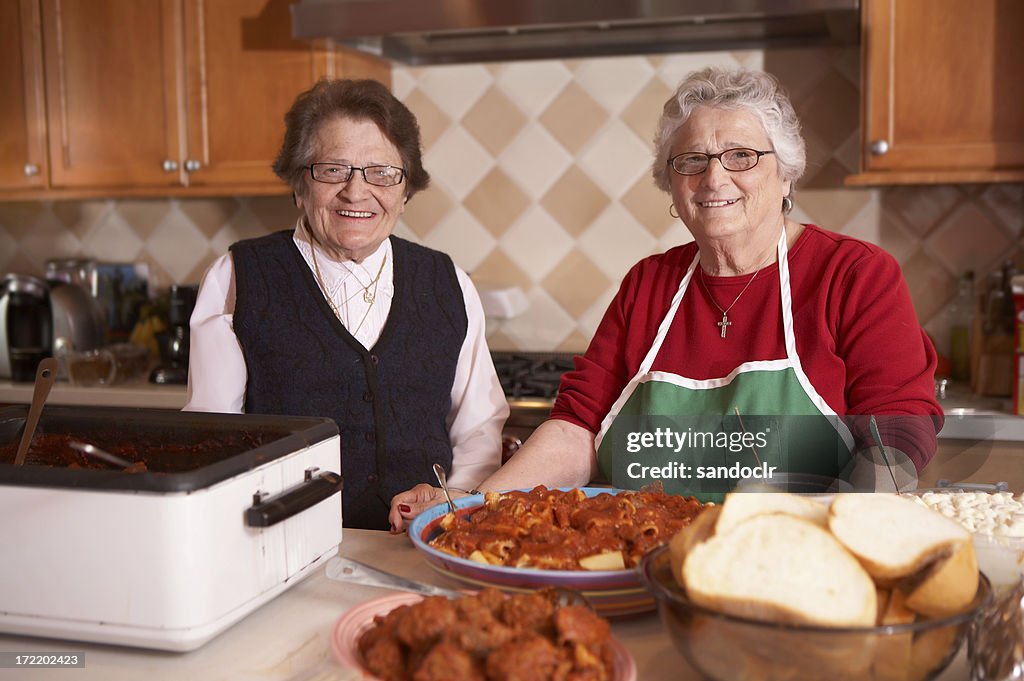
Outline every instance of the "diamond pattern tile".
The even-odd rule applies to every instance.
[[[513,62],[506,65],[496,79],[497,86],[527,115],[535,117],[549,105],[573,80],[573,75],[565,64],[559,61],[529,61],[525,62]]]
[[[882,210],[876,193],[871,193],[870,199],[861,210],[847,222],[842,232],[847,235],[868,241],[881,246],[901,263],[912,257],[919,247],[919,243],[914,234],[905,227],[905,223],[894,213]]]
[[[543,196],[573,162],[573,157],[545,128],[535,123],[524,127],[498,159],[501,167],[531,196]]]
[[[450,213],[423,242],[427,246],[450,254],[455,263],[471,274],[479,264],[489,255],[495,244],[495,238],[466,210],[460,206]]]
[[[561,306],[574,317],[578,317],[589,308],[610,283],[609,279],[594,262],[579,250],[574,250],[567,255],[542,282],[544,287]]]
[[[526,208],[530,200],[502,168],[495,168],[482,180],[464,200],[463,205],[479,222],[495,236],[501,236]]]
[[[980,196],[981,202],[994,213],[998,221],[1009,229],[1011,234],[1020,238],[1024,232],[1024,185],[1001,185],[987,185]]]
[[[112,212],[108,218],[93,226],[82,240],[86,253],[99,260],[114,262],[134,262],[140,254],[143,248],[143,241],[119,212]]]
[[[210,253],[210,240],[191,221],[181,210],[172,210],[145,241],[146,249],[157,263],[177,282],[189,283],[197,261],[205,257]]]
[[[451,118],[443,111],[421,90],[416,88],[403,101],[416,117],[420,128],[421,143],[424,149],[430,149],[451,124]]]
[[[55,202],[52,209],[53,213],[63,226],[80,237],[87,233],[93,225],[102,220],[111,209],[114,202],[103,200],[93,200],[91,201],[67,201]]]
[[[419,86],[432,101],[453,120],[460,120],[487,90],[493,81],[493,76],[483,65],[475,64],[439,66],[421,70],[422,74],[418,82]]]
[[[941,219],[951,213],[956,205],[964,199],[964,193],[956,186],[944,185],[915,187],[909,186],[898,186],[883,190],[883,207],[887,210],[895,210],[922,237],[927,236]]]
[[[707,52],[685,53],[665,56],[658,61],[656,75],[671,91],[675,90],[682,79],[690,72],[710,66],[719,66],[725,68],[735,68],[742,65],[732,52],[718,51],[720,52]],[[757,65],[748,65],[749,68],[757,68]]]
[[[477,287],[481,289],[485,288],[500,289],[517,286],[525,290],[529,289],[532,283],[529,275],[511,259],[503,249],[495,249],[473,270],[472,277]]]
[[[431,232],[456,204],[449,196],[445,190],[435,184],[418,193],[406,204],[406,209],[401,219],[404,224],[419,238],[424,238]]]
[[[171,202],[153,199],[145,200],[123,200],[116,203],[116,211],[124,221],[131,225],[137,236],[143,240],[150,235],[155,228],[166,216],[172,207]],[[223,219],[217,226],[223,224]]]
[[[579,166],[611,197],[616,198],[620,196],[642,175],[646,174],[652,157],[646,143],[639,138],[621,120],[615,119],[596,135],[578,157]]]
[[[533,282],[537,282],[547,275],[575,245],[574,237],[544,210],[538,207],[532,207],[524,213],[516,223],[501,236],[500,243],[501,247],[527,274]]]
[[[919,250],[902,265],[902,270],[915,306],[919,321],[924,322],[939,313],[955,294],[957,289],[957,279],[940,263],[930,256],[923,250]]]
[[[679,224],[677,218],[672,218],[668,211],[671,200],[670,194],[657,189],[654,185],[649,173],[640,177],[621,199],[621,203],[631,216],[647,229],[654,237],[660,237],[674,225]]]
[[[805,98],[794,103],[794,107],[803,125],[815,131],[830,148],[835,148],[844,142],[851,134],[857,130],[859,117],[859,94],[856,86],[844,77],[834,72],[828,72]]]
[[[541,204],[566,230],[575,235],[581,234],[586,228],[600,213],[609,202],[608,198],[598,185],[575,164],[565,172],[548,193],[542,197]]]
[[[664,101],[688,72],[710,65],[767,69],[778,77],[801,113],[809,160],[807,173],[798,185],[793,217],[882,245],[902,263],[920,318],[938,340],[948,336],[948,307],[959,271],[973,266],[981,279],[1007,255],[1024,259],[1024,185],[946,185],[847,189],[842,179],[857,167],[860,150],[858,124],[860,67],[857,48],[703,52],[614,58],[530,61],[431,67],[393,67],[393,91],[415,112],[421,128],[425,164],[433,179],[431,188],[412,200],[395,233],[448,252],[459,265],[490,286],[523,285],[531,307],[517,319],[488,322],[488,333],[494,349],[583,351],[627,268],[638,258],[693,240],[683,225],[666,214],[670,198],[654,188],[650,178],[651,140]],[[288,227],[297,213],[289,197],[222,197],[210,198],[0,202],[0,270],[41,274],[47,258],[91,256],[106,260],[139,260],[150,267],[153,290],[198,281],[209,264],[235,241]]]
[[[870,199],[871,190],[843,188],[837,189],[805,189],[798,192],[794,199],[806,213],[811,217],[813,222],[824,228],[834,231],[843,231],[844,225],[856,215]]]
[[[0,225],[6,229],[10,235],[16,238],[25,233],[29,232],[38,220],[48,212],[50,204],[24,201],[13,201],[9,202],[0,202]]]
[[[84,254],[83,244],[74,231],[66,229],[51,212],[44,212],[36,221],[31,228],[23,232],[19,239],[19,251],[34,265],[35,273],[41,276],[45,269],[45,263],[48,259],[73,257]]]
[[[467,132],[460,127],[452,127],[431,147],[425,153],[423,163],[431,174],[432,182],[447,189],[452,196],[459,200],[463,199],[490,170],[494,164],[493,157]]]
[[[654,73],[653,67],[645,57],[625,57],[623,58],[602,58],[586,60],[575,72],[575,78],[580,85],[585,90],[608,111],[615,113],[622,111],[644,87]]]
[[[656,239],[619,204],[611,204],[597,219],[578,240],[579,249],[601,269],[611,282],[620,280],[632,265],[642,258],[655,252]]]
[[[250,197],[244,201],[249,211],[268,232],[278,231],[292,227],[300,213],[291,196],[260,196]],[[182,209],[202,231],[206,232],[210,228],[202,223],[193,212],[188,211],[183,203]],[[225,215],[234,215],[234,211],[238,209],[238,204],[227,202],[218,205]]]
[[[655,130],[665,102],[672,95],[673,90],[657,79],[650,80],[628,106],[623,110],[620,117],[639,139],[645,142],[649,150],[653,153]]]
[[[994,223],[985,212],[972,202],[963,205],[940,224],[925,242],[927,250],[952,273],[960,274],[968,270],[983,272],[997,268],[1002,260],[1012,247],[1013,243],[1007,232]]]
[[[210,236],[217,233],[220,227],[232,217],[238,208],[238,202],[232,199],[203,199],[184,199],[179,202],[178,207],[203,234]],[[277,197],[260,198],[255,197],[249,201],[258,207],[254,214],[270,217],[274,213],[278,212],[282,200]],[[290,222],[281,222],[281,228],[287,226]],[[284,201],[291,202],[290,197]],[[261,221],[264,225],[267,221]]]
[[[582,88],[574,83],[570,83],[540,116],[540,121],[565,149],[572,153],[578,152],[583,146],[600,128],[608,119],[608,112]]]
[[[491,155],[498,156],[524,125],[525,117],[508,98],[498,89],[492,86],[476,103],[463,119],[462,124]]]
[[[504,336],[508,338],[514,348],[530,351],[547,351],[558,346],[576,331],[576,320],[564,307],[551,296],[548,288],[537,286],[526,293],[529,305],[527,312],[515,318],[503,321],[499,327]]]

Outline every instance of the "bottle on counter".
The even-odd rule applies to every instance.
[[[974,289],[974,271],[968,271],[960,278],[958,293],[953,302],[951,309],[950,344],[950,371],[952,380],[967,381],[970,377],[970,365],[971,331],[974,321],[975,308]]]

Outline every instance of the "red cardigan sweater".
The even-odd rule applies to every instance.
[[[883,440],[909,455],[919,471],[934,454],[936,433],[942,424],[942,410],[934,398],[935,349],[919,324],[898,263],[884,250],[865,242],[808,225],[788,252],[796,346],[804,371],[819,394],[838,415],[913,415],[883,422]],[[576,359],[576,370],[565,374],[551,415],[598,433],[602,421],[648,351],[682,278],[698,249],[693,242],[641,260],[627,274],[584,355]],[[728,313],[732,324],[725,339],[720,337],[721,311],[709,300],[709,292],[721,307],[729,306],[751,277],[713,277],[695,272],[652,368],[696,379],[722,378],[744,361],[785,359],[778,263],[765,267]]]

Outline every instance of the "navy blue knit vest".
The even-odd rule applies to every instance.
[[[392,236],[395,294],[385,327],[377,343],[368,352],[341,324],[326,301],[314,277],[293,242],[291,230],[232,244],[236,289],[234,327],[247,367],[246,413],[327,416],[337,423],[342,439],[343,517],[345,527],[387,529],[390,497],[421,482],[435,481],[432,466],[436,461],[451,470],[452,451],[446,423],[457,362],[467,331],[465,303],[452,261],[447,255]]]

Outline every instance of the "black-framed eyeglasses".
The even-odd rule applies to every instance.
[[[314,180],[322,183],[337,184],[348,182],[352,177],[353,171],[360,171],[365,181],[372,185],[386,187],[398,185],[403,181],[405,174],[404,169],[388,165],[374,165],[363,167],[350,166],[345,164],[327,163],[320,162],[307,166]]]
[[[772,151],[762,151],[746,148],[731,148],[716,154],[710,154],[699,152],[684,152],[669,159],[668,163],[672,170],[678,174],[685,176],[695,175],[703,173],[709,166],[711,159],[718,159],[725,170],[736,172],[740,172],[752,169],[757,165],[761,156],[776,153]]]

